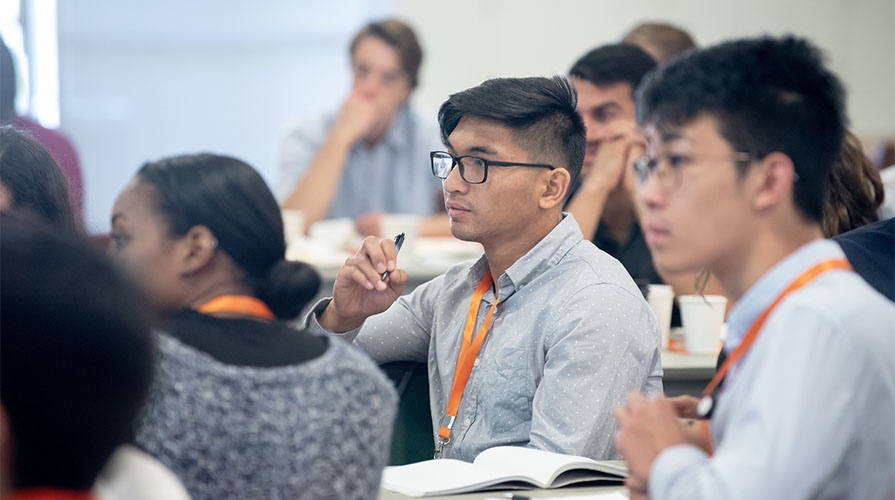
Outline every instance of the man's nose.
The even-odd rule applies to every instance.
[[[451,170],[448,175],[443,181],[443,189],[445,193],[456,192],[461,191],[469,185],[461,178],[459,164],[456,164]]]
[[[359,79],[357,88],[364,97],[373,98],[379,94],[381,86],[378,79],[375,75],[367,75]]]
[[[653,211],[661,207],[667,201],[667,194],[660,184],[658,177],[654,171],[646,179],[646,180],[638,185],[636,195],[637,201],[644,210]]]

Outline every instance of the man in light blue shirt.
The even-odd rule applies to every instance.
[[[354,81],[352,91],[337,114],[295,127],[287,133],[280,146],[280,174],[275,191],[284,208],[302,210],[308,225],[323,219],[346,217],[356,220],[358,229],[365,234],[379,234],[381,216],[385,213],[398,213],[428,216],[437,213],[441,204],[439,183],[430,174],[428,168],[428,152],[441,146],[434,115],[428,116],[413,109],[409,103],[412,92],[416,85],[422,54],[415,35],[409,26],[396,19],[367,24],[355,37],[350,49]]]
[[[675,61],[650,76],[638,91],[638,117],[646,130],[650,156],[635,164],[642,184],[637,196],[643,207],[643,224],[656,266],[672,272],[707,270],[716,276],[728,297],[737,302],[730,314],[724,349],[728,359],[718,372],[727,376],[720,394],[704,395],[699,407],[703,415],[712,410],[709,428],[715,454],[692,443],[669,401],[632,394],[627,404],[616,411],[620,423],[616,443],[629,465],[631,498],[674,499],[784,499],[895,498],[895,307],[852,271],[839,245],[823,239],[821,224],[827,179],[843,139],[846,124],[844,92],[837,78],[825,68],[818,50],[804,40],[763,38],[723,43]]]
[[[662,393],[658,324],[640,292],[620,263],[583,239],[574,217],[561,211],[569,188],[580,171],[584,155],[584,125],[576,110],[574,89],[566,79],[558,78],[494,79],[452,96],[440,107],[439,118],[446,150],[431,153],[432,172],[441,179],[453,235],[461,239],[481,243],[485,253],[478,261],[461,264],[399,299],[408,275],[396,267],[399,257],[391,240],[370,237],[338,273],[331,300],[322,300],[305,320],[308,327],[344,334],[378,361],[414,360],[428,363],[435,444],[440,456],[470,461],[485,448],[502,445],[523,446],[601,459],[615,457],[613,409],[630,390]],[[460,347],[484,339],[478,351]],[[469,382],[463,383],[462,366],[468,367]]]

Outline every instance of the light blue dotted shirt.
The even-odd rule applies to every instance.
[[[462,399],[451,438],[442,456],[470,461],[483,450],[497,445],[517,445],[600,459],[615,458],[614,436],[617,425],[612,411],[625,400],[627,392],[662,393],[659,327],[647,303],[621,263],[583,239],[575,219],[568,214],[549,234],[498,278],[500,300]],[[447,406],[472,293],[489,266],[484,256],[473,263],[460,264],[404,296],[383,313],[369,318],[360,329],[344,334],[380,363],[401,360],[428,362],[434,439]],[[495,297],[492,289],[483,296],[476,326],[477,331]],[[319,329],[314,313],[309,315],[305,325]],[[319,312],[328,302],[324,299],[314,309]]]

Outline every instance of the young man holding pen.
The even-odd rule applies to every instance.
[[[433,174],[441,179],[452,232],[457,238],[482,243],[485,253],[477,262],[460,264],[402,298],[407,273],[397,267],[395,245],[390,239],[367,238],[358,252],[338,271],[332,299],[319,302],[307,319],[309,326],[343,334],[380,362],[406,360],[428,362],[433,430],[438,456],[471,461],[481,450],[498,445],[525,446],[601,459],[615,457],[613,409],[629,390],[661,393],[659,333],[654,317],[632,279],[617,261],[584,240],[573,217],[561,211],[570,186],[580,171],[584,155],[585,128],[576,110],[575,91],[566,79],[558,78],[494,79],[450,97],[441,107],[439,118],[445,150],[430,154]]]

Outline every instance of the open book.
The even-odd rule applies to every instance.
[[[621,484],[628,473],[622,461],[597,461],[584,457],[567,455],[528,448],[508,446],[501,446],[488,449],[479,454],[473,463],[450,459],[430,460],[407,465],[386,467],[382,476],[381,487],[407,496],[422,497],[495,489],[556,488],[576,483],[601,481],[610,484]]]

